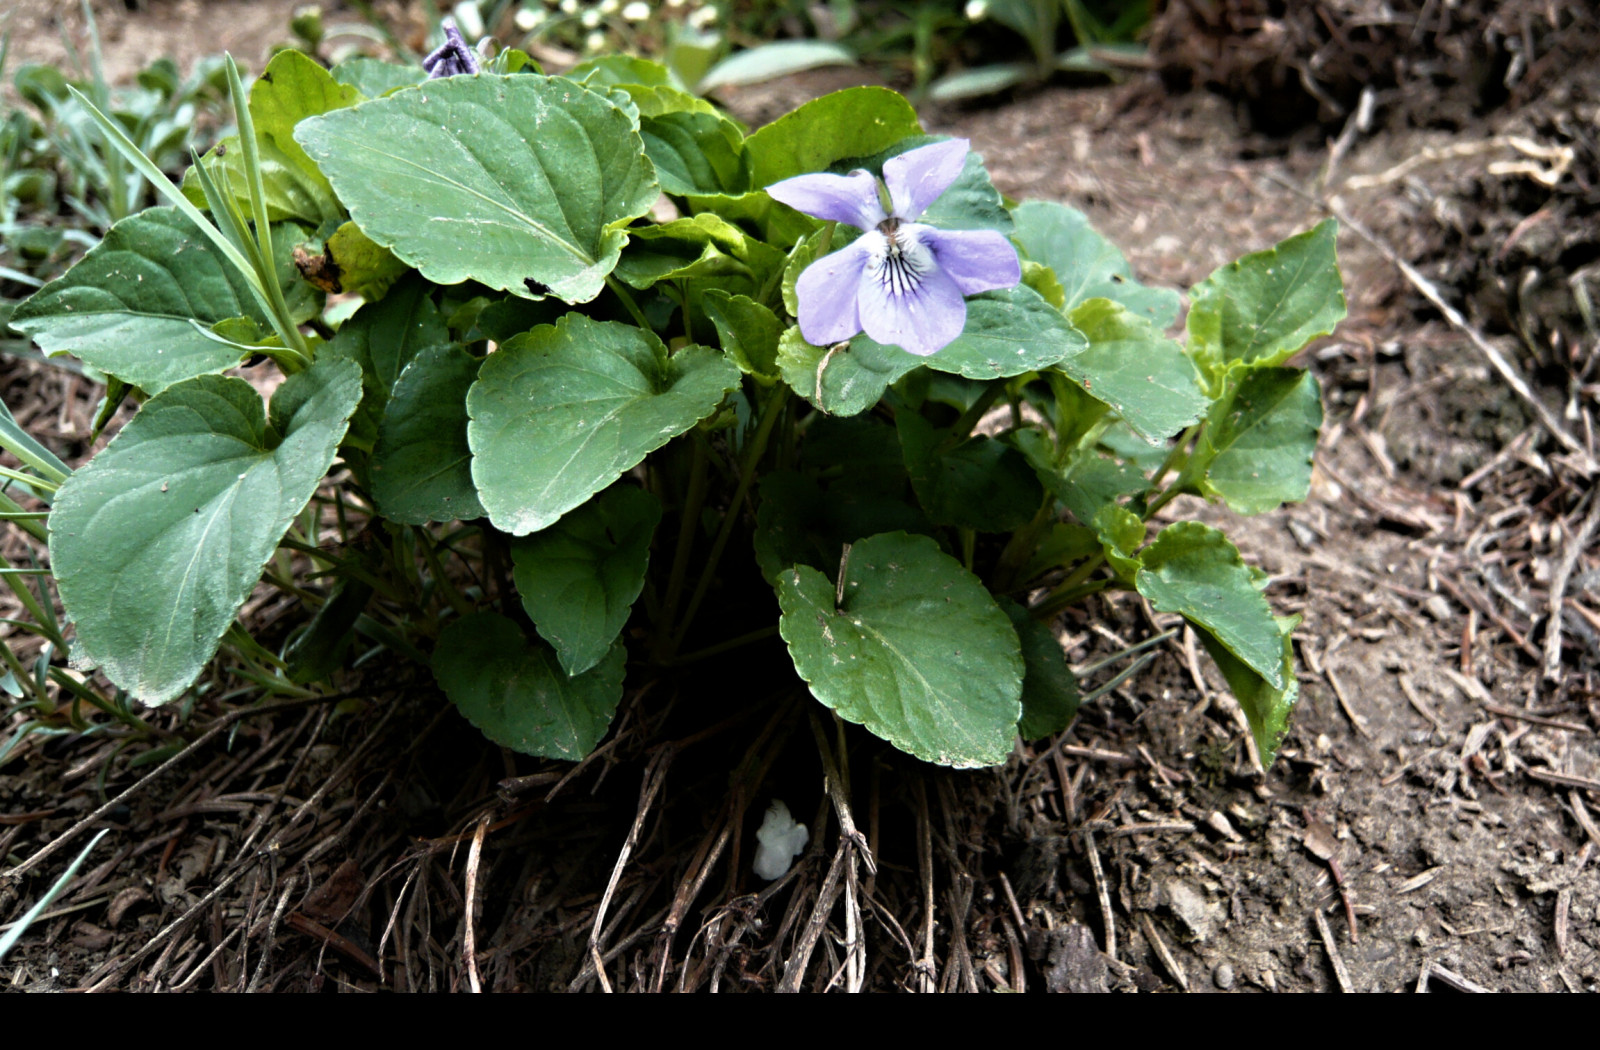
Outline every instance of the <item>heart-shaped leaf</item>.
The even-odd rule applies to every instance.
[[[1245,714],[1264,767],[1271,767],[1287,728],[1289,718],[1299,698],[1299,684],[1295,672],[1291,634],[1302,618],[1295,616],[1274,618],[1281,637],[1282,654],[1281,673],[1284,685],[1280,687],[1269,682],[1238,658],[1211,633],[1202,629],[1197,632],[1203,644],[1218,666]]]
[[[1030,287],[1020,284],[1009,288],[982,293],[967,300],[967,319],[961,335],[936,353],[919,361],[932,369],[984,380],[1020,375],[1052,366],[1086,350],[1087,340],[1064,315]],[[871,341],[863,334],[851,342]]]
[[[655,450],[711,414],[741,377],[737,367],[705,347],[687,346],[668,358],[665,347],[654,335],[632,325],[597,321],[569,312],[555,326],[542,326],[512,339],[486,359],[468,396],[468,439],[474,457],[472,473],[481,500],[496,527],[519,536],[545,528],[607,486]]]
[[[91,366],[152,394],[189,377],[223,370],[238,363],[242,355],[239,349],[213,339],[190,322],[206,327],[237,317],[249,317],[263,329],[269,324],[247,283],[220,257],[196,227],[174,207],[156,207],[121,220],[74,267],[17,307],[10,324],[32,337],[47,354],[73,353]]]
[[[440,285],[471,280],[528,296],[526,280],[539,281],[565,302],[586,302],[597,296],[628,238],[624,226],[647,211],[659,195],[656,178],[631,114],[605,93],[584,88],[567,79],[520,74],[450,77],[301,123],[295,136],[323,169],[363,232]]]
[[[851,547],[840,588],[814,567],[799,565],[779,574],[780,629],[798,672],[821,702],[899,748],[927,761],[963,768],[999,764],[1011,752],[1021,708],[1024,667],[1016,631],[980,581],[926,537],[897,532],[868,537]]]
[[[746,296],[732,295],[720,289],[710,289],[704,295],[701,304],[717,330],[724,353],[743,372],[766,385],[775,382],[778,376],[777,351],[779,341],[784,331],[784,325],[770,309]]]
[[[1318,383],[1310,372],[1278,367],[1256,369],[1246,374],[1224,404],[1220,403],[1211,415],[1212,422],[1202,432],[1197,456],[1210,459],[1201,490],[1208,496],[1220,496],[1237,514],[1257,514],[1272,510],[1283,503],[1303,501],[1308,494],[1314,453],[1323,416]]]
[[[512,542],[513,576],[520,599],[541,636],[554,647],[567,675],[578,675],[601,662],[619,636],[643,587],[651,542],[662,513],[659,501],[646,491],[625,483],[613,486],[546,529]]]
[[[839,416],[852,416],[867,410],[877,403],[888,386],[925,362],[921,359],[898,348],[876,343],[860,335],[843,349],[824,349],[807,343],[796,325],[785,332],[779,344],[776,363],[783,380],[796,392],[822,411]]]
[[[1167,526],[1140,555],[1142,566],[1136,574],[1136,587],[1159,612],[1178,613],[1205,630],[1276,690],[1286,689],[1283,665],[1283,636],[1269,606],[1235,547],[1221,531],[1198,522],[1180,522]]]
[[[392,521],[409,524],[472,519],[484,515],[471,478],[466,398],[479,370],[480,360],[459,346],[445,345],[426,348],[412,359],[395,383],[385,409],[371,463],[373,497],[382,516]]]
[[[576,761],[590,753],[603,736],[621,699],[626,657],[625,649],[618,643],[598,665],[581,676],[569,677],[560,667],[554,651],[541,642],[530,642],[515,622],[496,613],[479,612],[453,622],[441,632],[432,662],[433,672],[452,703],[493,742],[523,754]]]
[[[430,285],[414,275],[399,282],[382,300],[362,306],[339,330],[323,350],[325,354],[347,358],[360,365],[364,389],[361,409],[351,426],[351,442],[358,447],[371,449],[396,382],[408,364],[424,348],[450,342],[449,330],[432,299]]]
[[[204,375],[176,384],[151,399],[109,446],[63,484],[51,514],[51,558],[63,602],[77,626],[78,643],[112,681],[147,703],[158,704],[176,697],[193,682],[212,655],[294,516],[304,507],[328,469],[360,397],[360,371],[347,360],[324,356],[311,369],[288,378],[274,395],[269,418],[254,387],[242,379]]]
[[[754,132],[745,143],[753,168],[753,186],[762,188],[795,175],[824,171],[838,160],[873,156],[909,136],[920,134],[921,129],[913,106],[899,93],[880,87],[856,87],[838,91],[807,103]]]
[[[896,422],[909,476],[920,503],[934,523],[997,533],[1018,528],[1033,518],[1043,501],[1043,489],[1027,459],[1014,448],[997,439],[980,435],[948,446],[949,432],[937,429],[920,414],[908,410],[897,413]]]
[[[1012,210],[1016,228],[1013,238],[1026,258],[1051,267],[1065,292],[1065,310],[1069,313],[1080,304],[1094,298],[1107,298],[1122,304],[1135,314],[1151,322],[1157,331],[1167,329],[1176,319],[1182,301],[1177,293],[1169,289],[1148,288],[1134,281],[1131,268],[1119,249],[1090,226],[1086,216],[1074,209],[1054,202],[1028,201]]]
[[[1218,269],[1191,290],[1191,308],[1187,321],[1189,349],[1203,369],[1213,373],[1233,363],[1265,367],[1281,364],[1313,339],[1331,332],[1346,315],[1346,302],[1336,254],[1337,222],[1330,219],[1265,251],[1248,255]]]
[[[1058,366],[1095,397],[1111,406],[1131,427],[1152,442],[1163,441],[1200,419],[1207,405],[1194,364],[1178,344],[1162,336],[1153,324],[1119,304],[1103,297],[1082,302],[1071,313],[1072,323],[1088,339],[1088,348]]]

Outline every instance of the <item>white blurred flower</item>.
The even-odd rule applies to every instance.
[[[585,39],[585,49],[590,52],[595,52],[605,49],[607,42],[607,38],[605,33],[600,31],[593,31]]]
[[[563,14],[570,15],[575,14],[579,7],[578,0],[560,0],[559,9]]]
[[[595,29],[599,27],[602,21],[602,13],[597,9],[592,8],[584,11],[580,19],[581,25],[586,29]]]
[[[620,0],[602,0],[597,9],[604,16],[610,16],[616,14],[620,7]]]
[[[681,8],[686,2],[686,0],[666,0],[667,6],[674,9]]]
[[[648,20],[650,16],[650,5],[642,0],[634,0],[622,8],[621,15],[628,22],[640,22]]]
[[[516,26],[520,31],[529,32],[537,28],[545,21],[547,14],[544,9],[522,8],[517,11],[514,20]]]
[[[965,6],[964,12],[968,20],[972,22],[982,21],[988,15],[988,0],[968,0]]]
[[[702,30],[716,22],[718,18],[717,9],[711,6],[705,6],[694,11],[689,15],[687,20],[690,26],[698,30]]]
[[[484,35],[485,29],[477,3],[472,0],[464,0],[455,5],[452,11],[459,29],[466,39],[475,40]]]

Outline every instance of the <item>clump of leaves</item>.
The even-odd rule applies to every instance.
[[[1107,589],[1133,590],[1192,624],[1241,702],[1269,762],[1296,698],[1289,620],[1275,616],[1255,572],[1219,529],[1182,520],[1147,535],[1152,515],[1182,494],[1221,500],[1250,515],[1305,497],[1321,410],[1314,378],[1284,362],[1345,313],[1330,223],[1225,267],[1191,290],[1185,341],[1170,339],[1181,296],[1138,283],[1121,254],[1072,209],[1048,202],[1005,203],[978,157],[925,135],[910,104],[891,90],[861,87],[818,99],[752,134],[642,60],[603,57],[556,78],[533,66],[408,83],[409,71],[339,77],[297,51],[281,53],[249,92],[229,66],[239,134],[196,162],[168,205],[127,216],[72,270],[21,305],[12,321],[50,353],[73,353],[137,394],[141,410],[103,451],[60,483],[48,520],[51,562],[83,661],[148,705],[183,697],[224,642],[255,659],[264,686],[300,693],[378,651],[428,662],[444,693],[491,739],[524,753],[572,760],[597,746],[627,688],[780,633],[795,671],[821,703],[917,757],[960,768],[1003,762],[1017,736],[1059,732],[1077,706],[1076,684],[1046,625],[1065,606]],[[233,618],[264,575],[307,606],[309,623],[277,653],[249,641]],[[893,206],[836,214],[771,186],[803,176],[887,183]],[[285,374],[269,400],[227,370],[260,354]],[[916,309],[938,273],[944,325],[961,304],[956,329],[927,337]],[[80,101],[136,171],[154,170],[120,125]]]

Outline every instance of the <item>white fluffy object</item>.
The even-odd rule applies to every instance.
[[[787,873],[795,857],[803,851],[809,840],[809,828],[805,825],[794,821],[785,803],[775,799],[767,809],[763,823],[756,833],[758,844],[752,868],[758,876],[770,881],[777,880]]]

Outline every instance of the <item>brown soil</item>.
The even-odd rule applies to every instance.
[[[1281,757],[1264,775],[1253,770],[1235,704],[1181,634],[1146,671],[1083,711],[1074,728],[990,771],[957,774],[919,766],[854,730],[845,734],[847,795],[876,862],[875,875],[848,858],[820,774],[833,735],[774,667],[782,652],[760,651],[718,683],[663,682],[626,703],[610,741],[578,770],[487,749],[427,681],[370,668],[341,682],[360,703],[298,707],[226,727],[105,816],[111,833],[77,883],[6,964],[12,987],[368,989],[774,988],[818,931],[801,988],[855,983],[870,989],[1233,990],[1600,989],[1600,787],[1597,558],[1570,548],[1594,499],[1577,459],[1552,441],[1464,335],[1441,318],[1374,247],[1346,227],[1339,242],[1352,313],[1340,331],[1302,356],[1323,383],[1328,419],[1309,502],[1252,520],[1185,500],[1171,510],[1221,524],[1271,577],[1274,605],[1298,613],[1303,697]],[[1599,252],[1593,145],[1569,131],[1600,95],[1595,64],[1568,70],[1535,96],[1445,131],[1378,117],[1343,146],[1327,191],[1424,273],[1526,374],[1592,456],[1595,342],[1582,274]],[[1231,101],[1204,94],[1168,96],[1154,79],[1112,88],[1040,91],[997,109],[928,113],[930,129],[971,137],[1005,192],[1083,207],[1151,282],[1190,285],[1221,263],[1315,223],[1329,144],[1316,135],[1284,143],[1239,128]],[[111,739],[33,741],[0,778],[0,856],[29,856],[146,773]],[[3,396],[46,441],[80,449],[95,396],[81,381],[15,362]],[[1167,625],[1130,595],[1077,609],[1061,629],[1078,667]],[[747,870],[761,811],[774,794],[821,832],[789,878],[766,889]],[[732,106],[753,122],[851,80],[829,71],[742,93]],[[0,921],[15,917],[63,869],[79,838],[20,881],[0,882]],[[1571,558],[1558,684],[1543,679],[1551,583]],[[1574,152],[1552,187],[1534,178],[1553,163],[1493,137],[1505,133]],[[811,922],[832,870],[850,892]],[[850,921],[860,922],[865,953],[850,964]],[[201,703],[195,726],[226,709]]]

